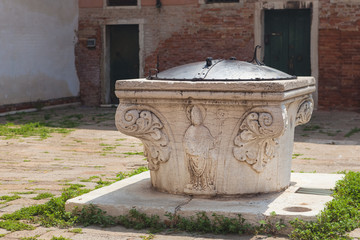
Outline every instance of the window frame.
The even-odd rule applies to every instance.
[[[240,3],[240,0],[204,0],[204,4],[229,4],[234,3],[232,4]],[[212,2],[209,2],[210,1]]]
[[[104,2],[103,0],[103,8],[108,9],[136,9],[141,8],[141,0],[137,0],[137,5],[133,5],[117,6],[110,6],[109,4],[109,0],[105,0]]]

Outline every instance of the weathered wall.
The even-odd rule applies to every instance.
[[[105,26],[109,24],[123,24],[135,22],[139,19],[143,20],[143,54],[142,58],[143,64],[143,75],[147,75],[150,68],[156,67],[157,61],[159,55],[159,69],[163,70],[184,63],[204,60],[210,56],[214,58],[228,58],[234,56],[242,60],[250,60],[253,52],[253,22],[254,4],[250,3],[236,4],[231,3],[220,6],[216,4],[209,5],[199,4],[199,0],[182,0],[178,1],[168,0],[162,0],[162,7],[157,9],[155,0],[141,0],[142,6],[132,8],[104,7],[102,0],[80,0],[79,29],[78,35],[79,41],[76,48],[78,74],[80,79],[81,99],[86,105],[97,105],[101,103],[105,103],[102,95],[104,78],[104,53],[103,44]],[[94,50],[86,47],[87,38],[96,38],[98,44]]]
[[[79,81],[76,72],[74,47],[77,40],[76,34],[78,23],[78,0],[63,0],[59,1],[49,0],[0,0],[0,57],[1,61],[0,74],[0,106],[23,103],[79,96]]]
[[[322,0],[319,16],[320,19],[319,32],[319,103],[320,107],[327,109],[350,109],[360,110],[360,1],[356,0]]]
[[[77,65],[81,86],[81,96],[84,103],[90,105],[97,105],[105,101],[102,95],[106,68],[104,58],[104,29],[107,24],[122,24],[137,19],[143,20],[143,43],[142,56],[144,75],[148,74],[148,69],[156,67],[157,57],[159,55],[159,69],[163,70],[177,65],[195,61],[200,61],[209,56],[216,58],[227,58],[233,56],[240,60],[247,60],[251,59],[254,46],[254,38],[255,4],[264,0],[242,0],[238,3],[214,4],[203,4],[203,0],[162,0],[162,8],[155,8],[156,0],[141,0],[141,6],[130,8],[107,8],[102,0],[80,0],[79,31],[79,43],[76,48],[77,60]],[[314,0],[319,6],[319,15],[314,18],[319,20],[319,27],[318,68],[319,108],[328,109],[360,109],[360,36],[359,32],[360,22],[360,0]],[[86,49],[86,38],[96,38],[98,43],[96,49]],[[284,0],[270,0],[266,2],[287,2]],[[287,4],[291,6],[295,4]]]
[[[254,4],[228,4],[221,7],[214,5],[203,5],[197,8],[191,7],[187,7],[187,11],[180,11],[186,7],[163,7],[159,15],[159,34],[160,38],[155,50],[151,52],[146,56],[145,65],[145,72],[150,67],[154,67],[157,61],[157,56],[159,56],[159,71],[182,64],[197,61],[204,61],[208,57],[213,57],[214,59],[235,57],[240,60],[249,60],[252,58],[254,42],[253,40],[254,16]],[[177,29],[173,28],[177,25]]]

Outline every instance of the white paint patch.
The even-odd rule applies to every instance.
[[[77,41],[76,34],[78,26],[78,0],[63,0],[59,1],[49,0],[2,0],[0,3],[0,41],[1,45],[0,52],[1,65],[0,70],[0,105],[51,99],[74,96],[78,96],[79,92],[79,81],[76,73],[74,48]]]

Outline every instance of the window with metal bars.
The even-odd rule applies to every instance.
[[[137,0],[107,0],[107,5],[110,6],[137,6]]]
[[[205,0],[206,4],[217,3],[230,3],[239,2],[239,0]]]

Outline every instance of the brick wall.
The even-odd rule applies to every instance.
[[[250,60],[253,53],[253,22],[254,4],[249,4],[245,6],[234,8],[231,6],[222,8],[209,6],[205,8],[192,8],[186,12],[188,18],[177,31],[172,32],[169,37],[161,39],[156,49],[146,57],[145,65],[146,73],[148,68],[152,68],[156,66],[157,56],[159,56],[159,71],[190,62],[199,61],[204,61],[208,57],[213,57],[214,59],[236,57],[240,60]],[[168,22],[167,19],[171,13],[162,15],[164,25]],[[167,26],[163,26],[160,30],[166,31]]]
[[[84,105],[95,106],[99,105],[101,102],[101,66],[102,48],[102,44],[101,29],[98,21],[90,19],[85,19],[83,18],[79,20],[78,42],[75,49],[76,59],[76,66],[78,75],[80,82],[80,93],[81,101]],[[87,48],[87,38],[96,38],[96,48]]]
[[[360,109],[360,25],[360,3],[345,3],[340,0],[336,2],[328,0],[323,0],[321,6],[319,16],[320,21],[319,30],[319,84],[318,88],[319,96],[319,107],[323,109],[356,110]]]
[[[210,56],[214,58],[228,58],[234,56],[241,60],[249,60],[252,56],[254,44],[254,16],[256,0],[244,0],[237,4],[232,3],[224,4],[199,4],[199,0],[183,0],[179,1],[163,0],[161,9],[155,7],[156,0],[142,0],[142,8],[123,9],[119,8],[115,9],[108,8],[102,9],[102,0],[92,0],[98,3],[89,3],[81,5],[79,19],[79,42],[76,49],[78,74],[81,82],[81,99],[85,105],[97,105],[104,102],[102,80],[102,55],[101,30],[107,23],[119,20],[144,19],[144,44],[143,48],[144,73],[147,74],[149,68],[154,68],[159,57],[159,69],[164,70],[178,65],[196,61],[201,61]],[[319,29],[319,108],[328,109],[360,109],[360,36],[359,32],[360,22],[360,4],[355,2],[345,3],[340,0],[335,2],[331,0],[320,0]],[[91,37],[97,38],[97,49],[86,49],[86,39]],[[90,0],[81,0],[83,3]]]

